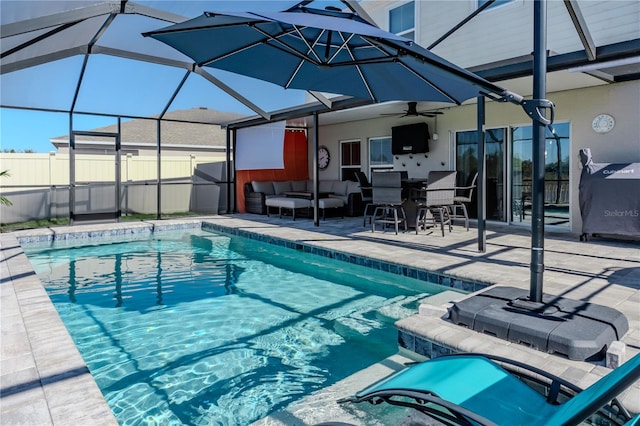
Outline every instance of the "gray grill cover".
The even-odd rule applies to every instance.
[[[591,234],[595,233],[634,236],[640,236],[640,163],[594,163],[592,159],[590,149],[580,149],[580,159],[583,166],[579,187],[579,201],[583,225],[581,230],[585,234]]]

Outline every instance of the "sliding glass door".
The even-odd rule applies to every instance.
[[[498,128],[485,130],[486,150],[486,187],[487,204],[486,220],[506,221],[505,210],[506,201],[505,186],[505,160],[506,128]],[[456,132],[456,165],[458,186],[468,186],[478,169],[477,131],[472,131]],[[477,217],[476,191],[474,191],[472,202],[469,206],[469,215],[473,218]]]
[[[531,223],[532,162],[533,147],[532,134],[532,126],[519,126],[517,127],[489,129],[485,131],[486,149],[486,174],[487,220]],[[545,145],[545,183],[544,212],[546,225],[569,226],[569,191],[570,127],[569,123],[559,123],[554,125],[553,132],[548,130]],[[469,184],[478,167],[477,131],[456,132],[456,169],[458,173],[458,186],[465,186]],[[474,193],[474,198],[469,206],[470,217],[477,218],[477,203]]]
[[[544,208],[545,224],[565,226],[569,226],[569,189],[570,127],[568,123],[560,123],[553,126],[554,132],[547,130],[547,135],[545,143],[545,183]],[[511,182],[512,206],[511,221],[518,222],[531,222],[532,161],[533,147],[531,126],[511,127],[511,159],[512,177]]]

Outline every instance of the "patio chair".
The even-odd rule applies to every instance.
[[[365,173],[361,171],[356,171],[358,172],[354,172],[356,179],[359,184],[360,188],[362,201],[364,205],[363,222],[363,227],[366,226],[366,221],[369,217],[369,224],[371,224],[371,219],[376,206],[373,203],[372,188]]]
[[[616,399],[618,395],[640,378],[640,353],[584,390],[569,382],[529,365],[500,357],[478,354],[455,354],[440,357],[412,365],[358,392],[355,396],[337,401],[341,403],[369,401],[374,404],[385,402],[390,404],[413,408],[447,425],[468,425],[472,424],[489,425],[576,425],[595,415],[610,420],[609,424],[620,425],[631,420],[632,416]],[[542,390],[536,392],[533,386]]]
[[[427,186],[418,190],[418,195],[416,199],[418,206],[416,217],[416,234],[418,234],[420,228],[424,229],[428,225],[436,226],[439,223],[443,237],[445,236],[444,226],[448,225],[450,233],[452,229],[450,209],[454,204],[455,184],[457,171],[432,171],[428,173]]]
[[[400,172],[376,172],[372,174],[372,202],[376,206],[371,219],[372,227],[372,232],[375,232],[375,227],[376,223],[380,223],[384,226],[389,225],[394,225],[396,234],[398,234],[399,224],[403,223],[406,232],[408,228],[405,211],[402,205],[404,201],[402,194],[403,191]]]
[[[456,187],[455,190],[456,192],[453,200],[454,202],[451,208],[451,218],[455,219],[464,217],[465,221],[465,227],[468,232],[469,228],[469,218],[466,203],[471,203],[474,190],[476,186],[478,175],[477,171],[473,176],[470,183],[465,186],[461,187]],[[458,209],[462,209],[462,217],[458,213]]]

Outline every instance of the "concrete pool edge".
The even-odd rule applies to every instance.
[[[2,234],[0,240],[3,267],[9,274],[2,277],[1,295],[2,305],[2,384],[1,411],[3,424],[74,425],[81,424],[106,425],[117,425],[118,423],[40,281],[35,274],[16,237],[12,235]]]
[[[480,281],[464,279],[448,274],[440,273],[371,257],[323,247],[309,242],[267,235],[247,230],[210,222],[203,220],[202,229],[234,235],[303,252],[381,271],[429,282],[447,289],[468,293],[476,292],[484,289],[493,284]]]
[[[447,288],[466,293],[472,293],[484,289],[494,283],[489,283],[423,269],[371,257],[323,247],[312,242],[283,238],[219,223],[215,223],[209,218],[194,218],[185,220],[176,220],[125,222],[110,224],[107,230],[104,225],[86,225],[18,231],[11,233],[16,236],[20,244],[39,243],[57,241],[72,241],[96,238],[113,238],[151,234],[157,232],[192,229],[200,229],[229,234],[263,242],[345,262],[381,271],[429,282]]]

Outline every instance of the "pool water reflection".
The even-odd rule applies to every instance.
[[[203,231],[157,232],[153,237],[85,242],[23,247],[120,424],[209,424],[242,425],[250,423],[397,352],[395,320],[414,314],[419,300],[441,290],[436,285],[237,237]]]

